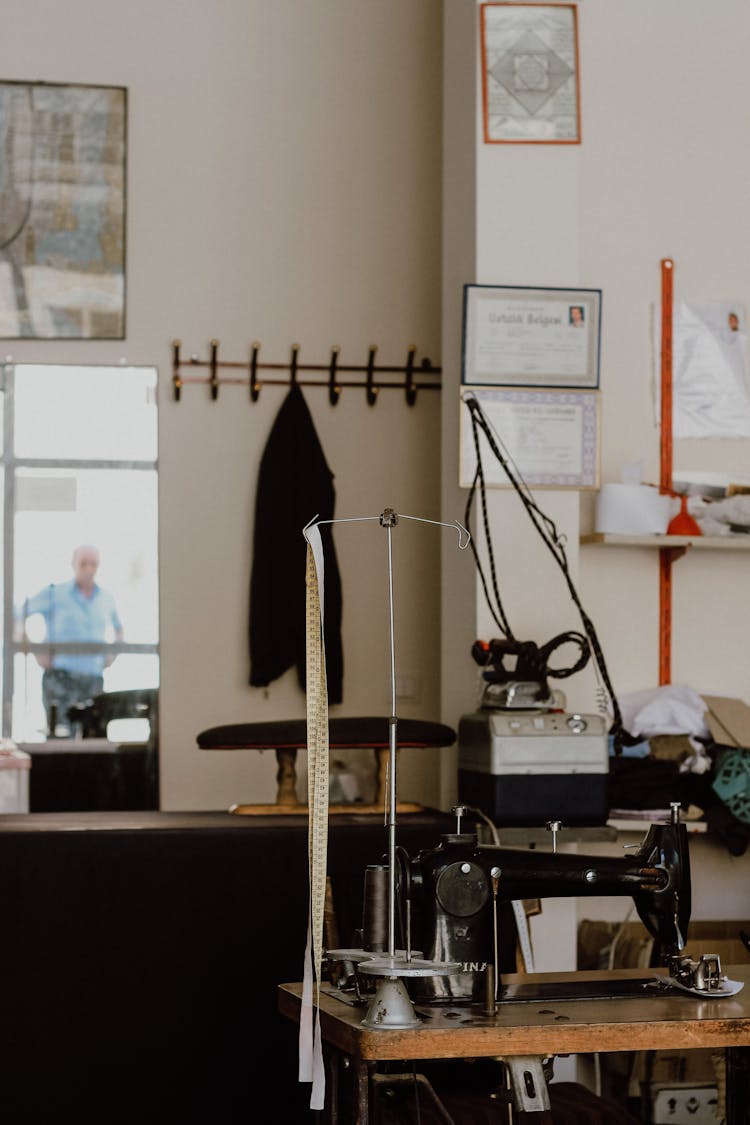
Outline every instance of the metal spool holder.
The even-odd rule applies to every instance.
[[[397,828],[397,730],[392,548],[392,531],[399,518],[394,509],[385,509],[380,517],[380,524],[386,529],[387,546],[390,659],[391,711],[389,722],[388,846],[388,952],[386,956],[360,962],[357,971],[376,978],[375,992],[362,1024],[371,1029],[389,1030],[414,1028],[421,1022],[416,1013],[403,978],[448,975],[455,973],[459,966],[454,962],[434,962],[412,958],[411,951],[410,921],[407,916],[406,951],[398,953],[395,948]],[[467,537],[463,547],[468,546],[468,532],[458,524],[442,524],[459,529],[459,547],[462,548],[460,532],[464,531]]]

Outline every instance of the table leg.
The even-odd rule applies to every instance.
[[[378,747],[374,749],[376,765],[376,796],[370,811],[377,811],[386,809],[389,784],[388,774],[390,762],[390,752],[389,747]],[[397,812],[402,813],[418,812],[423,811],[423,807],[420,803],[402,801],[397,799]],[[400,750],[396,752],[398,765],[398,757]]]
[[[323,1111],[315,1111],[315,1120],[328,1123],[328,1125],[338,1125],[339,1119],[339,1071],[342,1064],[342,1059],[337,1049],[324,1043],[323,1048],[323,1061],[325,1072],[325,1103]]]
[[[447,1125],[455,1125],[454,1120],[433,1087],[426,1075],[414,1069],[408,1072],[400,1072],[372,1073],[371,1082],[373,1093],[378,1095],[376,1103],[379,1108],[381,1096],[378,1091],[378,1087],[391,1088],[398,1086],[408,1086],[413,1093],[418,1115],[419,1108],[420,1091],[424,1091],[439,1119]],[[380,1120],[380,1113],[376,1110],[376,1121]]]
[[[277,806],[288,806],[297,805],[296,786],[296,765],[297,749],[276,749],[275,753],[278,765],[277,774]]]
[[[353,1060],[355,1075],[355,1096],[356,1100],[354,1125],[369,1125],[369,1064],[361,1060]]]
[[[380,747],[374,749],[376,764],[376,792],[374,804],[384,808],[386,807],[387,786],[387,778],[389,763],[389,756],[390,752],[389,747]]]
[[[726,1125],[746,1125],[750,1120],[750,1048],[744,1047],[726,1048],[725,1060],[726,1070]]]

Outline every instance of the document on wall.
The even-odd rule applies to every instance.
[[[747,364],[747,320],[742,303],[697,304],[676,302],[673,309],[672,393],[673,397],[673,437],[678,439],[709,437],[750,437],[750,389]],[[653,319],[655,405],[655,421],[659,423],[661,398],[661,308],[656,304]]]
[[[495,442],[516,476],[521,476],[526,484],[541,487],[598,488],[599,464],[598,421],[599,411],[599,392],[573,391],[494,389],[483,387],[464,387],[464,394],[475,397],[495,436]],[[461,413],[460,456],[460,487],[471,487],[477,466],[470,411],[464,408]],[[485,480],[488,486],[511,486],[511,481],[484,436],[480,434],[480,452]]]

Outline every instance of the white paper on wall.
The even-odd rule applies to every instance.
[[[750,437],[750,389],[747,371],[747,319],[742,303],[692,304],[676,301],[673,308],[673,437],[677,439],[708,437]],[[655,409],[657,425],[660,419],[661,399],[661,307],[656,304],[653,313]]]

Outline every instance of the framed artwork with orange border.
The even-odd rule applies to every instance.
[[[577,8],[575,4],[555,4],[498,2],[480,4],[480,21],[484,143],[581,144],[578,49]]]

